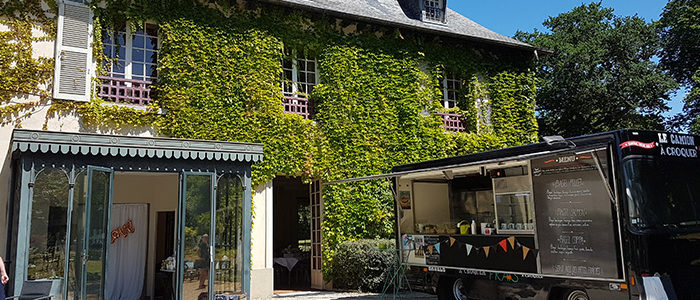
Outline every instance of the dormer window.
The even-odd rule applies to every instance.
[[[425,21],[432,22],[445,23],[446,0],[422,0],[422,20]]]

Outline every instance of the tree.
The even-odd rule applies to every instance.
[[[536,64],[536,71],[540,80],[537,109],[540,135],[555,134],[573,136],[623,128],[662,128],[662,112],[668,110],[667,102],[670,92],[678,85],[651,60],[659,51],[659,38],[653,25],[636,16],[628,17],[614,16],[613,9],[601,7],[601,2],[578,6],[570,11],[548,19],[542,24],[550,31],[528,33],[519,31],[514,37],[551,52],[540,57]]]
[[[660,63],[679,83],[688,87],[691,91],[685,98],[684,112],[674,119],[674,125],[684,127],[691,124],[690,130],[694,132],[700,132],[700,95],[700,0],[672,0],[667,3],[658,24],[663,49],[660,56]]]

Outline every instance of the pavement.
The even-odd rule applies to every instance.
[[[417,292],[407,293],[409,292],[403,292],[397,295],[395,299],[393,294],[384,295],[382,298],[381,294],[371,293],[347,292],[325,291],[307,291],[303,292],[293,292],[277,294],[272,297],[267,299],[272,300],[300,300],[304,299],[319,300],[380,300],[384,299],[388,300],[399,299],[424,300],[435,300],[438,298],[434,295]]]

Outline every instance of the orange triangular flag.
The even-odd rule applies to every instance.
[[[483,248],[486,256],[486,258],[488,258],[490,247],[491,246],[486,246]]]
[[[523,260],[525,260],[530,249],[528,247],[524,246],[522,247],[523,251]]]
[[[499,244],[506,253],[507,251],[507,243],[505,242],[507,242],[505,239],[500,242],[499,243]]]
[[[433,254],[433,249],[435,248],[431,245],[429,245],[428,248],[430,254]]]
[[[509,242],[511,246],[511,248],[515,249],[515,237],[513,236],[509,237],[507,239]]]
[[[450,247],[452,247],[456,240],[455,238],[451,237],[449,238],[450,242]]]

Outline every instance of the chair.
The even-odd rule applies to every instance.
[[[22,286],[21,292],[19,296],[6,297],[7,300],[11,299],[26,300],[41,300],[52,299],[52,296],[50,296],[52,285],[52,281],[25,281]]]

